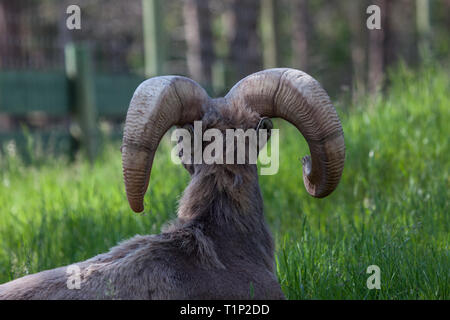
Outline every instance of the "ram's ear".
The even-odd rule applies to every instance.
[[[271,134],[271,130],[273,129],[273,124],[270,118],[266,117],[262,117],[264,118],[261,118],[256,128],[258,140],[258,144],[259,150],[262,149],[270,138]]]
[[[180,129],[184,129],[188,131],[191,138],[191,142],[193,141],[194,137],[194,128],[192,124],[189,123],[182,126],[178,126],[175,128]],[[183,140],[182,137],[183,136],[180,136],[177,143],[179,143]]]

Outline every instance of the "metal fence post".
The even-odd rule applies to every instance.
[[[162,0],[142,0],[143,37],[144,43],[145,69],[145,75],[148,77],[162,75],[164,71],[164,35],[162,13]]]
[[[70,94],[69,92],[71,112],[76,121],[75,127],[71,128],[71,133],[77,141],[74,149],[78,149],[78,144],[81,144],[81,148],[85,151],[91,164],[94,161],[98,151],[97,113],[96,107],[94,75],[91,54],[88,46],[84,44],[68,44],[65,48],[66,74],[69,82]]]

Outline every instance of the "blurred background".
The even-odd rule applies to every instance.
[[[94,157],[102,133],[118,137],[132,93],[139,83],[147,77],[166,74],[176,74],[190,77],[202,84],[212,96],[224,95],[236,81],[253,72],[272,67],[293,67],[308,72],[319,80],[333,98],[345,102],[354,102],[367,94],[374,94],[387,86],[386,75],[389,69],[400,62],[414,68],[430,60],[441,62],[449,57],[450,21],[450,0],[379,0],[375,1],[269,0],[184,0],[133,0],[124,2],[119,0],[74,1],[32,0],[0,0],[0,142],[18,139],[19,147],[26,144],[23,132],[40,136],[44,145],[73,155],[81,147],[86,147],[89,157]],[[381,8],[381,30],[369,30],[366,26],[367,8],[372,3]],[[77,4],[81,10],[81,30],[69,30],[65,24],[69,16],[65,10],[72,4]]]
[[[306,71],[318,80],[329,94],[342,121],[346,146],[346,164],[339,186],[329,197],[320,200],[309,197],[303,186],[300,158],[310,152],[300,133],[289,123],[274,119],[274,126],[280,129],[280,166],[277,175],[259,177],[264,200],[265,215],[275,240],[276,273],[288,299],[450,299],[450,139],[450,0],[127,0],[0,0],[0,283],[31,273],[80,261],[106,251],[118,242],[138,234],[159,233],[162,225],[176,216],[178,199],[189,181],[188,172],[170,161],[170,132],[163,138],[155,157],[143,215],[132,214],[127,202],[123,183],[120,148],[122,131],[129,102],[136,87],[147,77],[170,74],[184,75],[195,79],[213,96],[222,96],[239,80],[248,74],[270,67],[292,67]],[[381,290],[368,290],[366,268],[374,263],[382,270]],[[81,10],[81,30],[68,30],[66,9],[75,3]],[[381,29],[368,30],[366,9],[374,3],[381,9]]]

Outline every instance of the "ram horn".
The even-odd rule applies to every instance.
[[[127,113],[124,131],[122,149],[122,161],[125,186],[128,202],[133,211],[140,212],[144,211],[143,201],[148,185],[153,161],[156,150],[163,135],[174,125],[181,125],[201,119],[210,99],[205,90],[193,80],[179,76],[162,76],[146,80],[135,90]]]
[[[310,195],[320,198],[327,196],[337,187],[343,171],[345,158],[345,147],[343,131],[338,115],[327,94],[318,82],[308,74],[294,69],[270,69],[252,74],[238,82],[225,97],[230,103],[239,106],[245,106],[257,112],[262,116],[271,117],[279,117],[291,123],[302,133],[308,144],[312,156],[307,156],[302,159],[303,167],[303,178],[306,189]]]

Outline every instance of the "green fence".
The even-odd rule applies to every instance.
[[[26,115],[27,113],[39,111],[54,116],[62,116],[66,115],[70,112],[71,104],[69,85],[65,72],[44,72],[22,71],[0,71],[0,112],[16,116]],[[97,74],[94,77],[96,107],[98,115],[102,117],[112,117],[117,118],[125,116],[130,100],[135,89],[145,78],[135,75],[119,75]]]
[[[53,115],[66,115],[69,111],[69,99],[68,82],[64,72],[33,72],[23,71],[19,72],[15,71],[0,71],[0,112],[6,113],[17,116],[26,114],[35,111],[39,111]]]
[[[128,74],[96,74],[93,70],[89,47],[82,45],[75,45],[71,44],[65,48],[66,60],[66,67],[64,71],[34,71],[0,70],[0,114],[5,114],[14,117],[25,117],[29,114],[38,112],[54,117],[70,117],[78,125],[80,134],[70,138],[75,140],[73,154],[80,148],[85,149],[90,160],[94,160],[97,153],[99,139],[97,122],[99,118],[124,120],[133,93],[137,86],[144,80],[143,76]],[[6,132],[7,136],[12,132]]]

